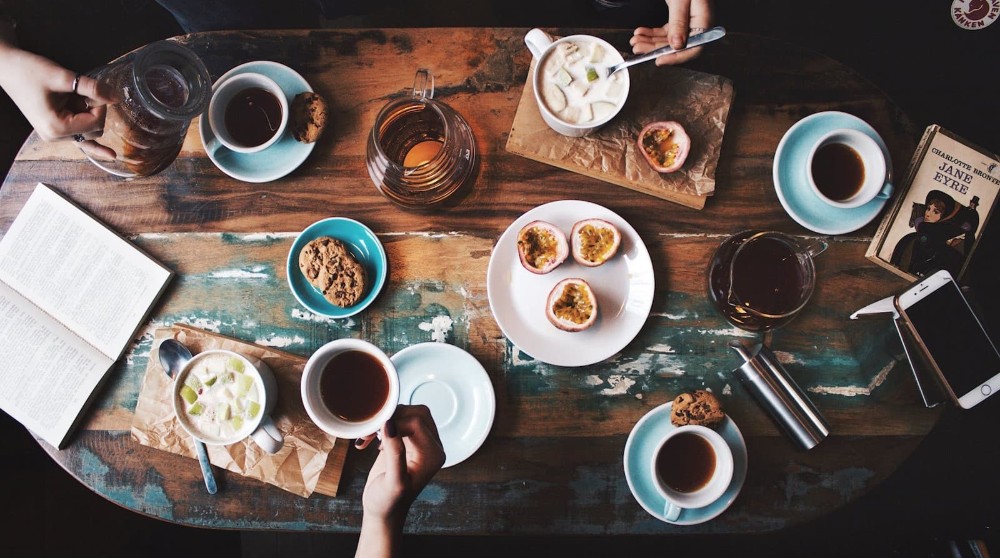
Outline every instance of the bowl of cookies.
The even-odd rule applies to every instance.
[[[364,310],[374,301],[384,284],[387,276],[387,258],[384,248],[373,231],[363,224],[355,220],[341,217],[332,217],[314,223],[301,232],[290,249],[286,269],[287,278],[291,291],[300,304],[315,314],[335,318],[346,318]]]

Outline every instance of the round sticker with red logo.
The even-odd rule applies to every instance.
[[[956,25],[964,29],[971,30],[977,30],[982,29],[990,25],[1000,17],[1000,0],[953,0],[951,8],[951,16]]]

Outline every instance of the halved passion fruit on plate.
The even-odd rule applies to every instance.
[[[645,126],[639,134],[637,142],[639,150],[653,169],[661,173],[669,173],[678,170],[683,164],[689,152],[691,140],[680,123],[673,121],[652,122]]]
[[[595,218],[578,221],[574,224],[571,234],[571,240],[572,254],[575,261],[587,267],[595,267],[603,264],[617,253],[621,240],[621,234],[617,227],[606,220]]]
[[[557,283],[549,294],[546,309],[546,316],[554,326],[564,331],[575,332],[587,329],[596,322],[598,311],[598,304],[595,294],[589,284],[581,278],[567,278]]]
[[[537,220],[527,224],[519,231],[517,239],[517,247],[521,264],[529,271],[538,274],[548,273],[565,261],[569,254],[569,244],[564,233],[553,225],[544,221]]]

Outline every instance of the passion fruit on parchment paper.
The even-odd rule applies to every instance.
[[[641,131],[637,140],[639,150],[653,169],[661,173],[668,173],[673,172],[681,168],[690,150],[691,140],[681,124],[675,121],[661,121],[648,124]]]

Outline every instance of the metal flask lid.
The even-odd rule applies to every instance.
[[[791,377],[769,349],[761,344],[756,345],[749,351],[739,341],[732,341],[729,346],[745,360],[743,365],[732,372],[752,394],[778,425],[796,444],[800,449],[809,450],[829,435],[829,426],[818,410]]]

